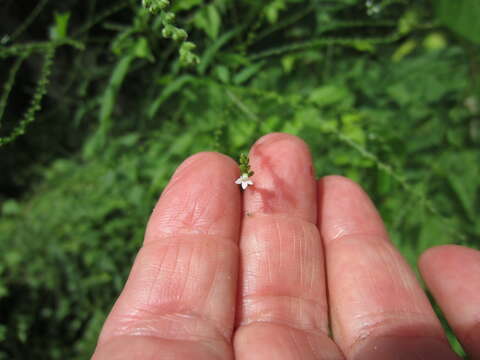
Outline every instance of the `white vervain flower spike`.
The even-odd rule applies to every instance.
[[[241,185],[242,189],[244,190],[249,186],[253,186],[253,181],[249,178],[254,175],[254,172],[250,170],[249,160],[248,156],[242,153],[240,156],[240,161],[239,168],[240,166],[241,175],[235,182],[236,184]]]

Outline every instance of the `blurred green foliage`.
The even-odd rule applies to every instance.
[[[479,209],[480,141],[478,31],[474,31],[480,11],[475,1],[426,1],[294,0],[246,1],[222,0],[173,0],[167,10],[152,14],[138,1],[69,0],[61,3],[43,0],[32,9],[7,0],[0,14],[0,146],[0,216],[0,359],[84,359],[91,354],[104,319],[122,287],[141,241],[149,212],[175,168],[186,157],[198,151],[217,150],[238,158],[259,136],[276,130],[301,136],[312,147],[318,176],[335,173],[351,177],[365,187],[380,209],[394,241],[413,266],[422,251],[434,245],[452,243],[478,247],[480,223],[475,219]],[[167,24],[183,31],[176,39],[164,32]],[[454,348],[461,353],[460,346],[449,331]]]

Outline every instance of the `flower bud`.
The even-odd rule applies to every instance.
[[[175,17],[175,14],[172,12],[166,12],[164,16],[164,20],[169,23],[173,21]]]
[[[158,5],[161,10],[165,10],[170,4],[169,0],[160,0]]]
[[[170,26],[165,27],[162,31],[162,36],[166,38],[170,38],[172,35],[172,30]]]
[[[177,28],[174,32],[173,36],[171,37],[176,41],[182,41],[186,39],[187,37],[187,33],[185,30]]]

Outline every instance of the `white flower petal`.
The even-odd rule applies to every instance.
[[[235,185],[236,184],[242,185],[241,186],[244,191],[249,185],[253,185],[253,181],[249,178],[248,174],[244,173],[235,181]]]

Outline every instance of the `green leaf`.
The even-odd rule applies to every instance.
[[[168,154],[171,155],[176,155],[181,156],[186,153],[187,153],[189,147],[195,142],[195,138],[196,134],[192,131],[188,132],[183,135],[178,137],[174,143],[170,148]]]
[[[415,99],[414,98],[409,90],[407,86],[404,82],[401,82],[390,85],[386,90],[387,90],[387,94],[397,103],[401,106],[405,106]]]
[[[141,58],[146,59],[152,62],[155,60],[153,55],[149,46],[148,40],[144,37],[140,37],[136,42],[133,51],[134,55],[138,58]]]
[[[201,58],[200,62],[198,66],[198,72],[202,75],[204,75],[208,67],[211,63],[220,49],[226,44],[235,36],[236,36],[239,31],[241,31],[242,27],[237,27],[232,30],[223,34],[220,38],[215,41],[211,46],[206,49]]]
[[[362,115],[359,113],[346,113],[341,118],[343,126],[342,129],[342,134],[351,140],[360,145],[364,145],[366,141],[366,135],[362,127]]]
[[[137,144],[140,138],[140,135],[137,133],[131,133],[118,138],[118,143],[122,145],[127,147],[131,147]]]
[[[110,118],[113,111],[116,99],[117,94],[129,70],[133,57],[131,56],[125,56],[118,62],[113,71],[106,89],[103,95],[99,117],[99,119],[101,126],[107,126],[110,122]]]
[[[392,56],[392,61],[397,62],[401,60],[413,52],[417,46],[417,42],[412,39],[408,39],[410,40],[405,41],[395,52]]]
[[[266,17],[270,24],[276,23],[278,19],[279,13],[286,8],[285,0],[275,0],[273,1],[272,1],[265,7],[264,12]]]
[[[53,40],[58,40],[65,39],[67,36],[68,25],[70,17],[70,12],[65,12],[67,13],[55,13],[54,18],[55,22],[54,24],[50,29],[50,39]]]
[[[243,121],[232,122],[229,124],[229,128],[231,137],[231,143],[237,148],[242,148],[247,145],[251,143],[251,138],[254,133],[256,126],[255,122],[248,120],[241,120]]]
[[[405,35],[411,32],[419,22],[419,14],[414,10],[408,10],[402,17],[399,21],[398,26],[398,32],[403,35]]]
[[[287,121],[284,122],[284,125],[280,132],[283,132],[288,133],[294,135],[298,135],[300,132],[304,127],[304,118],[299,116],[296,116],[293,120]]]
[[[7,327],[4,325],[0,325],[0,342],[2,342],[6,340],[7,336],[6,337],[7,333]]]
[[[271,115],[266,118],[261,122],[260,127],[261,132],[267,134],[267,133],[279,131],[280,127],[282,123],[282,119],[276,115]]]
[[[427,217],[423,220],[421,229],[418,240],[418,251],[422,252],[429,248],[433,246],[447,244],[452,241],[451,234],[450,232],[445,230],[450,226],[441,219],[437,217]]]
[[[6,216],[13,216],[19,214],[21,210],[21,208],[17,201],[13,200],[8,200],[4,202],[2,208],[2,214]]]
[[[291,55],[287,55],[283,57],[282,57],[281,61],[282,65],[284,71],[288,74],[293,70],[295,64],[296,58],[296,57]]]
[[[221,25],[221,18],[215,5],[212,4],[203,8],[196,14],[194,21],[195,25],[206,32],[208,36],[212,39],[217,39]]]
[[[476,0],[436,0],[434,2],[437,16],[441,22],[450,28],[454,32],[480,45],[480,1]]]
[[[441,50],[447,47],[448,43],[447,44],[447,40],[443,34],[438,32],[432,32],[426,36],[423,42],[423,46],[428,50],[433,51]]]
[[[165,87],[157,98],[151,102],[147,112],[149,119],[153,118],[157,113],[161,105],[172,95],[182,89],[185,85],[193,80],[193,77],[189,75],[183,75],[178,77],[173,81],[169,82],[167,86]]]
[[[237,85],[243,84],[243,83],[247,81],[253,76],[259,72],[265,63],[264,62],[260,62],[255,64],[248,66],[242,70],[235,76],[233,82]]]
[[[387,195],[392,191],[394,183],[394,179],[392,177],[389,173],[387,173],[381,169],[378,169],[377,180],[377,190],[379,194],[383,195]]]
[[[229,69],[226,66],[220,65],[216,67],[214,71],[218,78],[224,83],[229,83],[230,81],[230,73]]]
[[[367,40],[363,40],[360,39],[353,41],[352,46],[356,49],[363,52],[368,52],[372,53],[374,52],[376,48],[374,44]]]
[[[180,10],[189,10],[194,7],[202,4],[203,2],[203,0],[183,0],[181,1],[177,1],[173,2],[172,6],[172,10],[175,12],[179,11]]]
[[[440,160],[446,174],[446,176],[452,188],[458,197],[468,217],[473,221],[477,220],[476,198],[479,187],[478,179],[480,176],[480,158],[478,153],[471,151],[472,152],[452,153],[446,155]]]
[[[132,62],[135,56],[128,55],[121,58],[116,65],[110,77],[109,82],[102,96],[100,106],[99,115],[99,127],[97,131],[85,144],[83,150],[83,154],[86,158],[90,158],[95,155],[96,152],[104,146],[109,132],[112,126],[112,114],[115,107],[117,95],[125,78],[129,71]]]
[[[348,99],[352,97],[349,91],[346,87],[334,85],[327,85],[316,89],[312,91],[310,95],[309,100],[313,102],[319,106],[327,106],[345,102]]]

